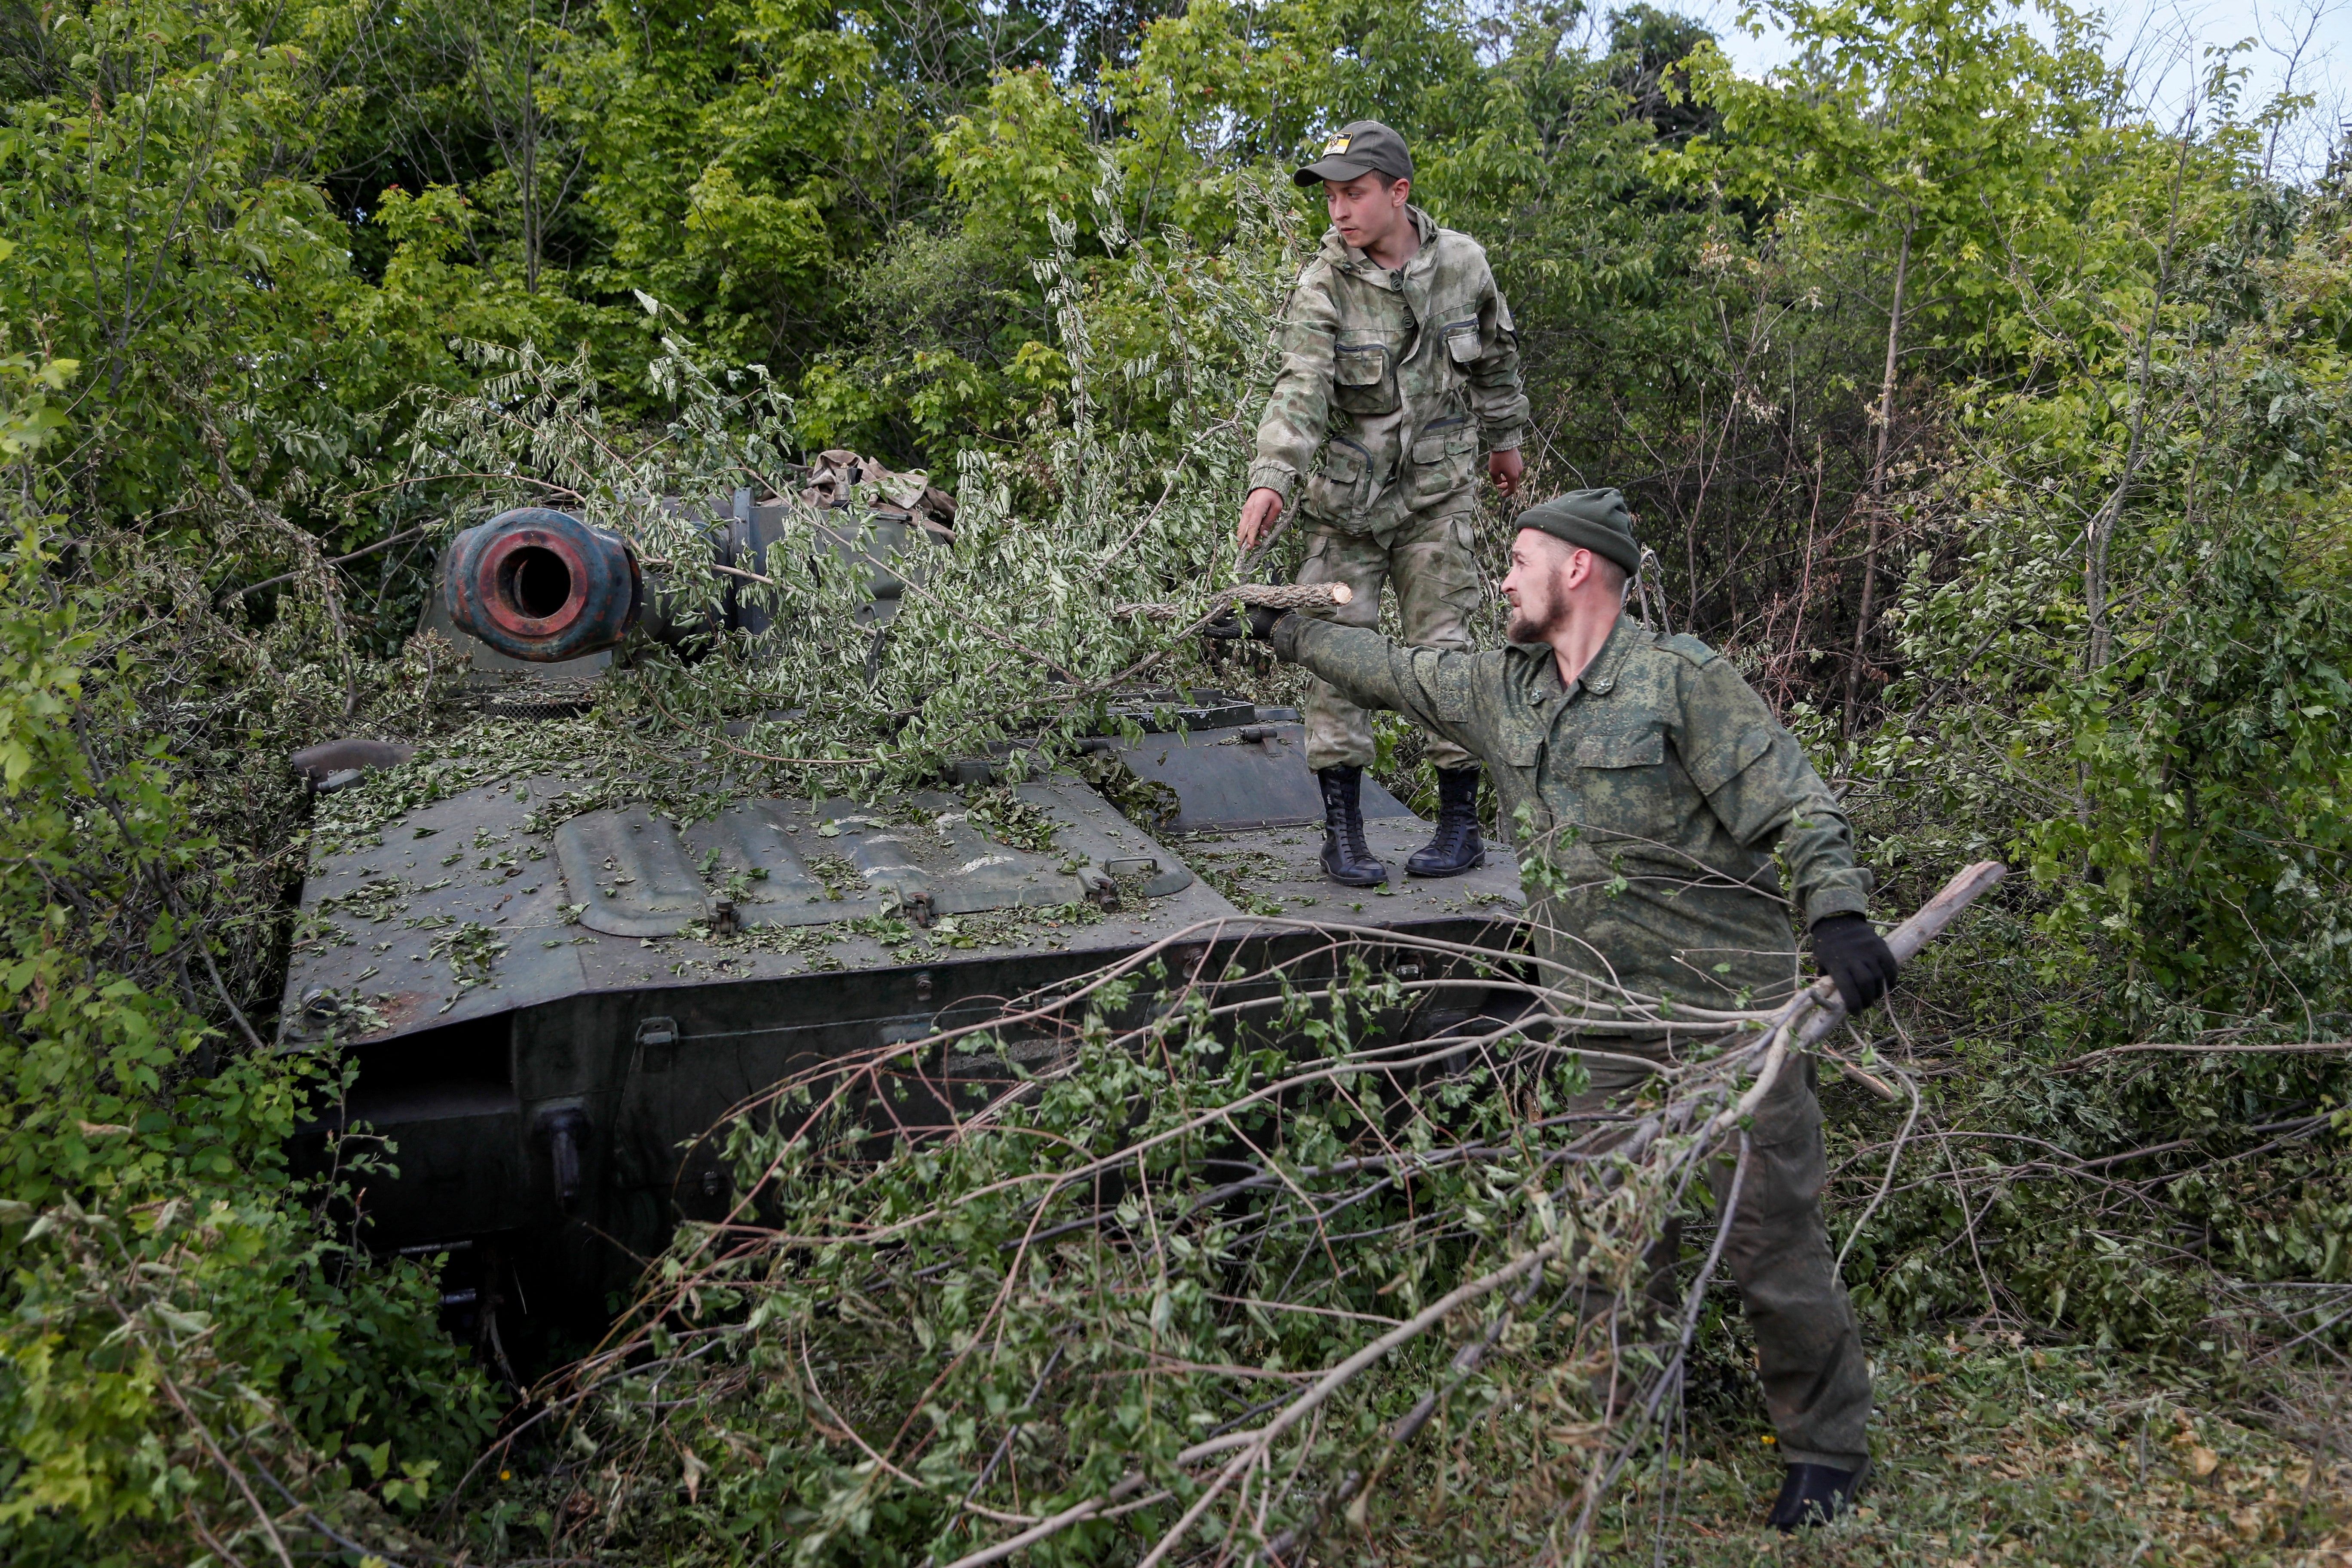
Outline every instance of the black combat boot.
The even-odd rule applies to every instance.
[[[1461,769],[1439,770],[1440,813],[1433,839],[1407,861],[1406,869],[1411,875],[1430,879],[1462,874],[1483,864],[1484,849],[1476,806],[1480,771],[1475,765]]]
[[[1386,867],[1372,856],[1365,841],[1360,805],[1361,767],[1339,766],[1317,771],[1326,813],[1326,837],[1321,858],[1327,877],[1348,887],[1378,887],[1387,882]]]
[[[1799,1528],[1811,1528],[1831,1523],[1854,1500],[1867,1474],[1868,1467],[1851,1472],[1819,1464],[1801,1463],[1790,1466],[1768,1522],[1781,1533],[1794,1533]]]

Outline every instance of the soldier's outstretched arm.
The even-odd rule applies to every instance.
[[[1488,726],[1482,722],[1486,705],[1475,700],[1481,685],[1475,671],[1483,656],[1470,651],[1421,648],[1402,645],[1371,628],[1337,626],[1293,612],[1274,622],[1266,637],[1279,658],[1297,664],[1335,685],[1362,707],[1399,711],[1429,730],[1484,757]]]

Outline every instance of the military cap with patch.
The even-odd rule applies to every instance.
[[[1572,490],[1531,506],[1518,515],[1517,527],[1542,531],[1572,545],[1588,549],[1617,564],[1631,575],[1640,571],[1641,549],[1633,535],[1633,518],[1621,492],[1613,488]]]
[[[1394,179],[1412,179],[1414,168],[1403,137],[1385,124],[1371,121],[1348,122],[1327,143],[1320,158],[1295,172],[1295,183],[1303,188],[1325,182],[1346,183],[1375,170]]]

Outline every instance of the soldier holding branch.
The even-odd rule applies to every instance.
[[[1809,929],[1817,963],[1857,1015],[1895,981],[1896,960],[1865,916],[1871,885],[1843,810],[1797,744],[1735,668],[1692,636],[1658,637],[1623,612],[1626,585],[1641,562],[1631,515],[1615,489],[1573,491],[1523,511],[1502,591],[1512,607],[1508,647],[1483,653],[1409,647],[1366,628],[1254,607],[1249,632],[1365,706],[1401,711],[1493,767],[1505,820],[1518,824],[1536,952],[1561,967],[1661,1001],[1733,1009],[1777,1006],[1801,982],[1790,914]],[[1847,1295],[1837,1277],[1820,1206],[1825,1157],[1811,1058],[1801,1071],[1783,1072],[1755,1112],[1748,1166],[1725,1250],[1756,1336],[1760,1380],[1789,1471],[1771,1521],[1784,1530],[1836,1514],[1864,1480],[1870,1378]],[[1596,1044],[1618,1058],[1591,1063],[1590,1111],[1640,1087],[1650,1073],[1626,1055],[1664,1059],[1665,1047],[1612,1037]],[[1653,1263],[1669,1283],[1677,1239],[1670,1227]],[[1794,897],[1784,891],[1773,858],[1777,847],[1795,878]],[[1572,990],[1555,970],[1546,984]]]

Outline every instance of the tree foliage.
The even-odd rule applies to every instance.
[[[283,752],[346,731],[446,748],[442,653],[410,638],[436,541],[508,505],[553,497],[634,539],[676,606],[758,601],[780,629],[714,640],[697,664],[636,647],[594,716],[504,744],[594,747],[650,788],[706,788],[714,756],[773,790],[875,790],[996,742],[1056,760],[1136,681],[1285,687],[1124,607],[1281,572],[1296,539],[1244,565],[1227,541],[1284,289],[1323,220],[1287,171],[1346,120],[1381,117],[1412,139],[1417,202],[1486,243],[1518,323],[1534,407],[1533,486],[1622,485],[1654,553],[1640,603],[1737,659],[1845,789],[1893,904],[1990,855],[2022,873],[1913,979],[1879,1047],[1917,1069],[1924,1142],[1841,1105],[1834,1192],[1870,1321],[1892,1331],[1990,1310],[2089,1342],[2228,1364],[2260,1335],[2336,1334],[2291,1289],[2346,1280],[2341,1058],[2285,1047],[2341,1039],[2352,996],[2346,375],[2352,330],[2344,170],[2285,183],[2265,159],[2289,103],[2246,105],[2225,54],[2180,122],[2156,123],[2109,65],[2099,18],[2055,6],[2042,28],[1980,0],[1787,0],[1791,65],[1748,80],[1697,24],[1651,5],[1476,12],[1438,0],[823,4],[81,0],[0,18],[0,449],[8,512],[0,574],[0,1234],[9,1272],[0,1362],[0,1550],[23,1562],[271,1554],[276,1518],[320,1541],[400,1542],[484,1433],[487,1383],[438,1332],[423,1270],[370,1262],[278,1153],[338,1070],[268,1050],[309,822]],[[725,574],[699,521],[829,446],[853,447],[958,491],[957,540],[927,549],[887,637],[858,622],[849,557],[878,547],[864,514]],[[797,1469],[709,1471],[693,1437],[675,1479],[731,1542],[756,1509],[806,1508],[839,1561],[946,1537],[936,1487],[893,1491],[837,1441]],[[1076,1144],[1120,1137],[1154,1081],[1130,1053],[1103,1051],[1034,1113]],[[1066,1333],[1041,1317],[969,1390],[990,1423],[940,1426],[940,1476],[963,1479]],[[1017,1149],[984,1143],[783,1195],[808,1213],[983,1180]],[[1302,1327],[1218,1318],[1194,1290],[1141,1325],[1295,1372]],[[1087,1394],[1087,1478],[1216,1405],[1202,1384],[1139,1419]],[[1463,1385],[1496,1421],[1533,1388],[1504,1353]],[[659,1427],[623,1397],[578,1439],[614,1454]],[[1425,786],[1414,736],[1384,727],[1381,773],[1403,795]],[[907,1287],[933,1331],[970,1305],[932,1279]],[[1409,1289],[1433,1290],[1475,1251],[1435,1249]],[[448,1528],[502,1542],[520,1502]],[[1486,497],[1476,527],[1496,560],[1510,510]],[[835,1334],[796,1298],[777,1332]]]

